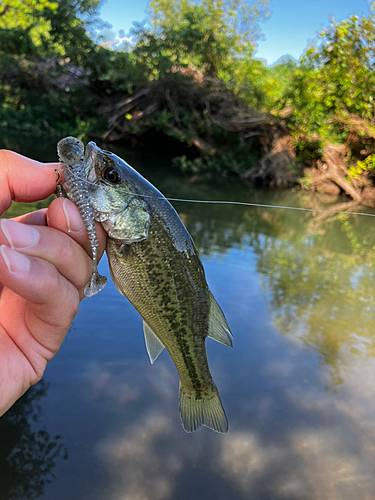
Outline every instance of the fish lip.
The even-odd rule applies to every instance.
[[[85,169],[85,176],[88,181],[93,183],[98,180],[98,176],[95,167],[96,159],[99,149],[94,142],[90,142],[87,144],[84,161]]]

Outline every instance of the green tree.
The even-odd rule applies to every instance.
[[[233,49],[240,52],[247,48],[249,42],[255,42],[259,36],[259,23],[267,18],[270,14],[269,5],[269,0],[254,0],[251,2],[245,2],[242,0],[201,0],[198,4],[191,0],[152,0],[149,5],[152,25],[157,29],[170,29],[183,22],[185,15],[197,9],[204,13],[207,28],[215,28],[219,37],[225,37]]]
[[[198,4],[191,0],[152,0],[149,5],[151,22],[153,29],[140,37],[140,45],[144,48],[150,47],[157,40],[159,44],[159,53],[178,65],[191,65],[202,70],[207,74],[229,79],[233,74],[233,64],[242,57],[251,57],[255,48],[255,43],[259,36],[259,23],[267,18],[269,14],[269,0],[256,0],[251,4],[238,0],[203,0]],[[152,51],[157,56],[158,52]]]
[[[34,45],[39,46],[42,42],[43,36],[50,31],[51,27],[49,21],[42,16],[47,11],[55,11],[58,7],[57,1],[41,0],[4,0],[0,2],[0,30],[21,30],[28,33]]]
[[[0,19],[0,96],[2,104],[0,110],[0,125],[8,130],[21,129],[27,133],[37,134],[44,130],[58,130],[63,123],[71,130],[77,130],[78,125],[82,123],[81,114],[85,113],[87,122],[94,107],[91,92],[75,93],[79,86],[81,91],[83,82],[88,86],[89,75],[94,79],[96,72],[104,65],[102,56],[104,51],[90,39],[87,30],[97,19],[98,0],[61,0],[55,3],[41,0],[28,0],[24,2],[13,1],[4,7]]]
[[[371,129],[375,111],[373,95],[375,84],[375,73],[373,68],[375,53],[375,2],[370,2],[369,7],[369,15],[360,17],[354,15],[343,21],[336,23],[333,19],[328,27],[320,33],[317,41],[308,48],[303,57],[286,100],[292,105],[295,111],[293,116],[296,133],[308,135],[315,134],[326,140],[343,142],[349,134],[354,115],[363,121],[363,130],[357,130],[362,134],[367,125]]]

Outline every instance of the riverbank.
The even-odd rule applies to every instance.
[[[352,127],[348,129],[348,141],[343,144],[333,144],[316,135],[302,138],[293,132],[292,115],[263,113],[251,107],[223,82],[212,78],[200,78],[195,74],[187,75],[175,69],[175,74],[143,88],[133,95],[118,97],[107,104],[108,128],[104,133],[92,134],[106,141],[130,144],[136,147],[161,147],[174,157],[173,162],[182,172],[193,175],[237,175],[254,188],[289,189],[294,187],[333,196],[345,194],[359,204],[375,207],[375,176],[362,159],[371,159],[373,155],[367,155],[366,147],[374,140],[374,136],[363,126],[358,128],[358,121],[352,117]]]
[[[150,28],[139,27],[133,34],[132,43],[122,47],[95,41],[89,28],[96,18],[89,8],[87,19],[83,20],[78,7],[90,8],[83,2],[76,5],[64,2],[51,4],[40,11],[37,25],[43,27],[43,39],[35,29],[35,19],[24,13],[30,23],[27,34],[6,10],[0,28],[0,52],[1,82],[0,126],[2,131],[54,137],[56,141],[67,135],[99,139],[108,143],[130,145],[134,148],[157,148],[173,159],[173,165],[189,176],[237,176],[250,186],[277,189],[300,188],[334,196],[345,194],[358,203],[375,207],[375,116],[373,54],[375,50],[375,7],[371,3],[368,16],[353,16],[338,23],[333,22],[318,35],[322,43],[313,42],[299,62],[286,57],[270,68],[254,57],[254,43],[250,35],[259,18],[246,17],[249,30],[245,35],[231,24],[226,16],[242,16],[239,11],[216,11],[216,2],[208,2],[203,10],[191,1],[177,12],[175,22],[171,25],[164,11],[170,4],[162,6],[154,2],[154,25]]]

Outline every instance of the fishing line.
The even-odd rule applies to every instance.
[[[209,204],[232,205],[279,209],[293,210],[298,211],[322,213],[350,215],[358,215],[362,216],[375,217],[375,214],[373,214],[362,212],[349,212],[330,210],[314,209],[308,208],[296,207],[277,205],[273,205],[254,203],[231,201],[200,200],[173,198],[166,197],[167,201],[183,202],[194,203]],[[96,183],[81,177],[77,176],[77,179],[90,185],[96,185]],[[119,186],[115,189],[129,194],[129,190]],[[103,188],[109,189],[110,185],[106,183],[102,183]],[[145,198],[153,198],[149,195],[142,195],[138,194],[138,196]],[[159,197],[160,201],[165,198]]]
[[[360,212],[346,212],[330,210],[313,209],[307,208],[295,207],[275,205],[271,205],[254,203],[226,201],[199,200],[194,200],[173,198],[165,198],[169,201],[186,202],[194,203],[217,204],[225,204],[247,206],[267,208],[286,209],[292,210],[313,212],[324,213],[340,214],[351,215],[360,215],[364,216],[375,217],[375,214],[366,213]]]

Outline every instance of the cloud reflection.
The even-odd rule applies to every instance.
[[[292,499],[351,500],[355,498],[362,500],[369,500],[375,498],[375,477],[373,467],[375,460],[375,363],[369,363],[364,357],[361,364],[355,363],[351,371],[351,376],[336,395],[329,392],[323,394],[317,390],[317,386],[306,387],[299,392],[289,388],[284,392],[287,411],[294,416],[294,424],[292,428],[281,429],[277,439],[269,441],[267,434],[273,432],[278,423],[275,419],[260,425],[257,431],[231,432],[222,443],[220,457],[218,463],[233,488],[239,488],[242,493],[241,498],[260,498],[268,493],[272,499]],[[326,370],[323,377],[329,382],[329,376]],[[263,492],[258,496],[253,494],[257,492]]]
[[[89,383],[92,389],[90,397],[97,398],[103,397],[104,394],[114,400],[120,405],[125,405],[139,399],[139,390],[137,385],[123,381],[114,383],[113,371],[114,363],[101,364],[93,362],[88,365],[84,377]],[[118,367],[119,363],[115,363],[116,367]]]
[[[170,458],[166,473],[161,472],[161,465],[164,461],[157,450],[157,445],[160,439],[169,435],[172,427],[172,421],[164,415],[151,412],[145,420],[125,431],[123,435],[100,444],[96,450],[104,461],[110,475],[111,491],[107,498],[113,500],[144,500],[148,499],[161,500],[170,498],[173,490],[173,476],[180,471],[182,464],[177,458]]]
[[[366,500],[375,499],[375,481],[373,471],[375,460],[375,365],[364,354],[360,360],[356,357],[348,368],[348,377],[336,394],[323,389],[330,384],[330,371],[322,365],[313,375],[309,372],[308,383],[299,378],[298,366],[302,363],[294,352],[293,362],[289,356],[275,360],[270,358],[258,374],[258,381],[269,382],[270,390],[253,394],[250,386],[244,388],[243,394],[250,398],[239,403],[238,409],[228,401],[228,407],[236,417],[232,418],[230,432],[223,437],[203,428],[193,434],[185,434],[180,427],[177,406],[177,378],[173,367],[167,358],[152,367],[145,363],[131,367],[132,379],[126,363],[91,364],[86,371],[86,379],[90,381],[93,399],[101,399],[104,393],[109,410],[122,413],[125,422],[107,430],[107,435],[97,444],[94,452],[96,465],[100,461],[102,470],[106,471],[106,497],[110,500],[163,500],[188,498],[193,482],[201,493],[217,490],[220,494],[209,498],[232,500],[261,500],[265,498],[295,500],[351,500],[355,498]],[[235,379],[244,380],[246,367],[241,365]],[[131,389],[137,386],[137,397],[131,397]],[[125,409],[120,401],[128,393]]]
[[[265,472],[270,462],[282,459],[282,449],[272,445],[265,447],[253,432],[232,432],[226,439],[222,441],[219,461],[219,465],[222,469],[229,480],[235,483],[241,489],[243,493],[251,492],[253,486]]]

